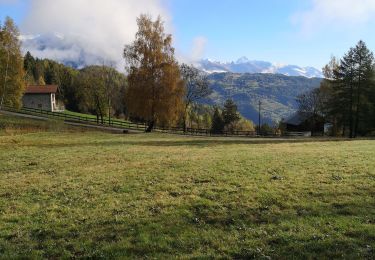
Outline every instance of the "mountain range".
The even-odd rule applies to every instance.
[[[225,72],[238,73],[261,73],[282,74],[288,76],[302,76],[310,78],[323,78],[322,71],[317,69],[313,67],[302,67],[295,65],[289,65],[279,64],[263,61],[250,60],[246,57],[242,57],[236,61],[229,62],[225,62],[215,61],[208,59],[201,60],[197,65],[198,68],[208,73],[221,73]]]

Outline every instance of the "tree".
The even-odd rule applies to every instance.
[[[233,131],[233,124],[236,122],[240,119],[240,116],[238,112],[237,106],[233,100],[231,99],[227,99],[224,105],[223,112],[224,113],[222,113],[225,126],[226,126],[229,131]]]
[[[212,123],[211,132],[214,134],[222,134],[225,126],[225,122],[224,121],[221,113],[219,109],[219,108],[216,107],[214,111],[214,113],[212,117]]]
[[[244,118],[241,117],[239,120],[233,123],[233,131],[241,131],[254,132],[255,130],[255,128],[253,122]]]
[[[317,88],[312,90],[305,93],[301,94],[297,97],[298,108],[298,112],[311,118],[311,132],[313,136],[314,134],[315,126],[318,119],[318,117],[323,117],[323,97],[319,88]]]
[[[24,68],[23,59],[20,48],[19,33],[18,29],[11,18],[7,17],[3,26],[0,23],[0,94],[0,108],[4,105],[19,107],[21,106],[21,99],[25,88],[24,75]]]
[[[137,20],[138,26],[138,30],[135,41],[131,44],[125,46],[124,53],[124,57],[127,65],[128,77],[128,87],[126,93],[126,101],[128,110],[131,116],[140,117],[148,123],[147,132],[151,132],[156,123],[167,124],[171,124],[177,120],[183,106],[184,87],[180,75],[179,67],[174,56],[174,48],[171,46],[172,42],[172,35],[165,35],[163,22],[160,17],[154,22],[148,15],[141,15]]]
[[[76,84],[81,87],[76,89],[77,93],[77,99],[80,100],[80,110],[84,111],[87,110],[97,115],[98,122],[104,123],[104,116],[110,116],[111,112],[119,108],[113,106],[118,104],[119,96],[123,87],[124,89],[125,80],[125,76],[118,72],[114,68],[103,66],[90,66],[81,70],[76,80]]]
[[[331,111],[332,113],[341,115],[341,119],[343,127],[343,134],[345,134],[345,127],[349,125],[349,138],[355,138],[358,134],[361,127],[363,132],[366,132],[365,127],[367,121],[372,119],[366,117],[366,111],[367,107],[371,107],[371,102],[368,95],[373,87],[374,59],[372,52],[370,52],[363,41],[359,41],[356,47],[350,49],[341,60],[339,66],[334,72],[334,77],[332,81],[333,88]]]
[[[34,58],[28,50],[24,58],[24,70],[26,74],[26,80],[28,84],[33,85],[35,84],[34,74],[34,70],[36,65],[36,62]]]
[[[326,80],[333,80],[335,77],[335,73],[338,69],[340,64],[340,62],[338,58],[332,55],[330,60],[328,64],[327,64],[322,68],[323,74]]]
[[[186,132],[186,123],[189,106],[203,98],[206,97],[212,93],[212,91],[209,86],[208,78],[204,73],[197,69],[192,66],[187,65],[183,63],[180,68],[182,78],[184,82],[185,88],[185,100],[183,116],[183,127]]]
[[[355,48],[354,57],[354,61],[356,64],[354,72],[355,76],[356,93],[355,94],[356,98],[355,103],[355,112],[354,135],[355,138],[358,134],[361,114],[365,104],[368,100],[367,99],[366,93],[373,83],[372,80],[373,80],[374,66],[374,57],[372,52],[368,49],[366,45],[363,41],[359,41],[359,42]]]
[[[102,65],[102,71],[104,79],[105,94],[107,99],[108,115],[110,120],[113,113],[120,114],[124,112],[123,98],[125,94],[126,81],[126,77],[122,74],[115,70],[113,62],[106,66]]]
[[[80,91],[80,98],[82,101],[81,106],[87,107],[90,112],[96,113],[98,124],[100,119],[103,124],[105,114],[108,108],[107,105],[107,99],[105,83],[105,77],[104,72],[101,66],[91,66],[85,68],[81,70],[77,80],[77,83],[81,86]]]

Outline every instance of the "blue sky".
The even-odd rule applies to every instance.
[[[370,49],[375,50],[375,14],[375,0],[265,0],[261,1],[239,0],[147,0],[138,1],[127,0],[147,6],[152,14],[163,11],[169,29],[173,34],[177,51],[182,56],[194,56],[194,58],[208,58],[223,61],[230,61],[235,60],[242,56],[246,56],[250,59],[261,60],[321,68],[329,59],[332,54],[341,56],[352,46],[361,39],[365,41]],[[33,22],[43,14],[39,3],[52,5],[59,1],[43,0],[0,0],[0,17],[1,21],[7,15],[13,17],[20,26],[22,33],[38,33],[38,29],[43,27],[42,34],[48,30],[57,32],[60,27],[51,22],[51,27],[46,26],[54,17],[44,20],[32,27]],[[118,10],[122,0],[95,0],[94,6],[106,5],[110,2],[118,2],[116,6]],[[76,0],[71,3],[83,2],[88,0]],[[133,9],[134,4],[123,7]],[[64,23],[70,23],[69,19],[65,18]],[[123,10],[124,15],[131,10]],[[141,6],[136,10],[143,10]],[[68,15],[71,10],[66,10]],[[85,9],[82,4],[80,8]]]

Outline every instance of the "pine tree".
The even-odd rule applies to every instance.
[[[332,85],[332,93],[330,109],[331,115],[339,115],[334,118],[340,118],[343,129],[343,134],[345,134],[347,125],[349,128],[349,137],[354,138],[360,133],[365,134],[367,130],[366,129],[367,122],[375,120],[371,116],[371,105],[373,101],[370,99],[372,90],[374,86],[373,79],[374,81],[374,58],[372,52],[370,52],[363,41],[360,41],[355,48],[351,48],[340,61],[339,65],[333,74],[334,78],[328,82]]]
[[[3,26],[0,25],[0,108],[4,105],[19,107],[21,106],[21,99],[25,88],[24,75],[24,68],[23,59],[20,48],[19,33],[18,29],[11,18],[7,17]]]
[[[26,80],[27,83],[31,85],[35,85],[36,83],[36,81],[34,77],[34,71],[36,64],[36,62],[34,58],[28,50],[24,58],[24,68]]]
[[[356,65],[354,70],[355,76],[355,112],[354,135],[355,138],[358,134],[361,121],[366,121],[366,118],[363,118],[363,113],[364,107],[368,101],[367,96],[368,89],[371,88],[373,77],[374,61],[374,57],[372,52],[368,49],[366,45],[363,41],[359,41],[359,42],[355,48],[354,55],[354,61]]]
[[[224,105],[223,112],[223,117],[224,123],[227,128],[229,131],[233,131],[234,129],[234,123],[236,123],[240,118],[239,112],[238,111],[237,106],[235,103],[232,99],[227,99]]]
[[[224,129],[225,125],[222,115],[218,108],[216,107],[214,111],[214,113],[212,117],[212,123],[211,132],[214,134],[222,134]]]

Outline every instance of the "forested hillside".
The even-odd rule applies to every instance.
[[[232,98],[238,106],[240,113],[247,118],[257,123],[258,121],[258,112],[259,100],[262,103],[261,108],[262,119],[263,123],[275,123],[288,116],[297,110],[296,96],[314,88],[318,88],[322,79],[318,78],[292,77],[279,74],[245,74],[223,73],[218,73],[209,75],[210,84],[213,90],[213,94],[203,102],[210,104],[222,104],[227,98]]]

